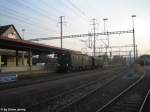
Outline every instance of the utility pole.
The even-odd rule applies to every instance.
[[[93,49],[93,54],[95,58],[95,56],[96,44],[96,42],[95,35],[96,37],[95,32],[96,20],[94,17],[92,20],[93,23],[90,25],[93,25],[93,34],[94,38],[93,42],[94,40]]]
[[[136,15],[131,15],[132,19],[133,27],[133,44],[134,56],[134,61],[135,63],[136,55],[136,49],[135,46],[136,48],[135,43],[135,34],[134,21],[134,17],[136,17]]]
[[[60,19],[58,23],[60,24],[60,33],[61,43],[61,47],[62,49],[62,45],[63,33],[63,25],[64,21],[63,20],[64,16],[60,16],[59,19]]]
[[[106,32],[106,21],[109,19],[107,18],[103,18],[104,24],[104,33],[106,33],[107,33],[107,39],[108,43],[106,45],[106,61],[107,63],[108,59],[107,51],[109,47],[109,38],[108,31]]]

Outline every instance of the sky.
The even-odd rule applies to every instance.
[[[84,34],[89,32],[93,32],[92,28],[92,21],[91,19],[95,18],[97,23],[96,28],[96,32],[104,32],[104,23],[103,18],[108,18],[105,25],[107,31],[121,31],[132,30],[132,20],[131,15],[134,14],[137,16],[134,18],[135,28],[135,35],[136,43],[138,46],[139,55],[140,54],[150,53],[150,30],[149,32],[150,26],[150,6],[149,8],[150,0],[0,0],[0,25],[14,24],[20,35],[23,35],[22,29],[25,29],[24,34],[24,39],[41,38],[57,36],[60,36],[60,30],[59,17],[64,15],[63,35]],[[87,47],[88,41],[88,37],[83,38],[63,39],[63,47],[69,49],[78,50],[84,52],[93,50]],[[121,35],[110,35],[109,40],[110,38],[110,46],[115,46],[132,44],[132,34],[125,34]],[[48,40],[46,41],[41,41],[37,42],[56,46],[60,47],[60,40]],[[103,36],[99,36],[95,39],[97,39],[96,44],[97,47],[104,46],[103,42],[98,39],[105,38],[107,37]],[[81,41],[82,40],[87,41],[86,43]]]

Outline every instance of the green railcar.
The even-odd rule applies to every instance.
[[[92,62],[92,60],[91,62],[89,56],[81,54],[82,53],[70,52],[69,52],[64,54],[59,54],[57,60],[57,71],[62,72],[76,71],[83,70],[91,68]]]
[[[64,54],[59,54],[57,60],[57,71],[60,72],[65,72],[74,71],[85,70],[93,68],[102,67],[103,65],[102,60],[98,57],[92,57],[84,54],[73,52],[68,52]]]
[[[67,53],[63,54],[58,54],[57,59],[57,71],[60,72],[66,72],[70,69],[69,68],[71,65],[70,53]]]
[[[83,55],[79,53],[71,53],[70,56],[71,67],[71,71],[77,71],[82,70],[83,62]]]

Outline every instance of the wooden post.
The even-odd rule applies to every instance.
[[[30,69],[31,72],[32,62],[32,54],[31,49],[29,49],[28,56],[29,63],[28,61]]]
[[[22,51],[22,66],[25,66],[24,59],[24,51]]]
[[[16,66],[18,66],[18,50],[16,50]]]

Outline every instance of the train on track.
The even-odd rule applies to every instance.
[[[83,54],[79,52],[68,52],[64,54],[58,54],[57,59],[57,71],[60,72],[66,72],[75,71],[79,71],[83,70],[92,69],[100,67],[102,68],[103,66],[103,61],[101,57],[97,57],[89,56],[85,54]]]

